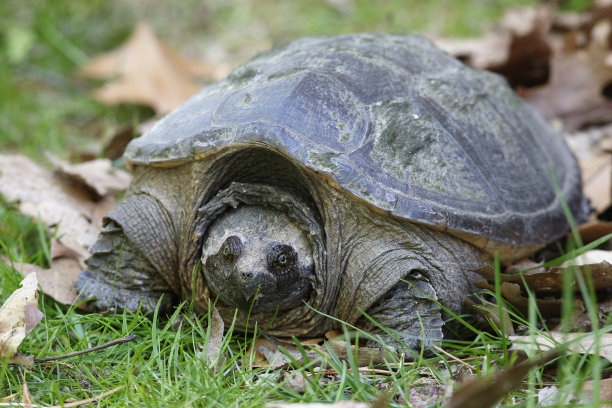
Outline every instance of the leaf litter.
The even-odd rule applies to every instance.
[[[16,266],[24,276],[34,271],[38,277],[42,290],[59,302],[65,304],[72,304],[77,297],[73,286],[84,267],[84,261],[89,255],[88,248],[94,242],[101,227],[103,216],[115,206],[115,195],[127,188],[131,176],[125,171],[113,168],[109,159],[100,159],[76,165],[69,165],[56,158],[51,159],[57,168],[53,171],[40,166],[24,156],[16,155],[0,155],[0,194],[10,202],[15,202],[21,212],[34,218],[51,231],[53,236],[50,253],[51,268],[46,269],[36,265],[26,263]],[[3,259],[8,265],[13,263],[11,259]]]
[[[600,122],[609,117],[612,110],[607,92],[610,70],[610,23],[604,13],[593,11],[573,19],[554,13],[549,5],[530,10],[512,10],[485,39],[466,42],[445,43],[444,47],[471,65],[504,74],[522,96],[550,119],[560,121],[565,128],[574,131]],[[54,275],[49,281],[69,281],[60,270],[67,269],[74,275],[87,255],[86,248],[96,237],[102,217],[114,204],[113,197],[123,189],[128,178],[113,179],[114,185],[98,178],[109,168],[101,163],[71,166],[50,157],[56,168],[55,172],[37,169],[30,162],[24,167],[32,169],[34,184],[50,187],[35,197],[25,192],[4,192],[3,171],[0,175],[0,191],[7,199],[18,202],[21,210],[54,229],[57,238],[51,248],[52,270],[59,272],[59,278]],[[213,67],[185,60],[158,39],[148,25],[142,23],[128,41],[118,49],[93,59],[81,72],[85,76],[100,78],[119,78],[96,91],[95,96],[104,103],[141,103],[151,106],[159,113],[168,112],[201,87],[198,77],[217,79],[227,73],[227,68],[222,66]],[[599,214],[610,205],[611,181],[610,150],[601,149],[601,140],[610,140],[611,130],[589,129],[592,149],[587,152],[577,152],[584,176],[586,194],[596,198],[592,201]],[[545,269],[527,275],[529,284],[512,277],[502,283],[502,290],[510,301],[526,307],[525,289],[534,289],[537,295],[557,290],[562,269]],[[280,357],[288,351],[295,362],[303,357],[294,343],[261,337],[253,345],[261,365],[288,368],[292,358]],[[508,381],[515,387],[520,386],[525,371],[510,369],[485,380],[475,380],[480,393],[492,393],[500,399]],[[609,266],[597,261],[595,281],[609,289]],[[223,341],[216,328],[208,346],[206,360],[214,364],[216,350]],[[359,348],[358,355],[364,355],[363,364],[384,360],[376,349]],[[333,352],[354,352],[353,346],[341,340],[331,340],[327,343]],[[561,308],[558,299],[538,299],[539,305],[552,310]],[[327,352],[320,342],[315,345],[306,345],[313,355]],[[59,211],[46,210],[47,193]],[[56,294],[59,301],[68,303],[74,294]],[[21,158],[0,156],[0,164],[5,160],[23,163]],[[544,362],[536,359],[520,367],[534,367]],[[460,406],[458,396],[450,400],[446,406]],[[118,151],[125,145],[126,136],[120,135]],[[44,293],[53,291],[40,279]],[[370,404],[344,402],[352,406],[374,406]],[[489,403],[475,396],[472,402]],[[300,388],[304,381],[297,379],[296,389]],[[144,81],[152,83],[153,88],[144,85]],[[512,334],[511,326],[504,333]],[[142,67],[162,67],[148,70]],[[44,271],[35,270],[40,277]]]
[[[217,81],[229,73],[229,68],[221,64],[212,64],[205,61],[192,60],[182,57],[158,38],[149,24],[143,22],[138,25],[128,40],[118,48],[93,58],[80,70],[80,74],[85,77],[102,79],[116,78],[94,92],[94,97],[105,104],[136,103],[151,106],[159,114],[168,113],[185,100],[200,90],[203,84],[197,78],[206,78]]]
[[[13,292],[0,308],[0,358],[6,360],[10,363],[23,364],[29,367],[33,366],[33,359],[17,353],[18,348],[26,337],[42,319],[44,315],[38,308],[38,283],[36,274],[28,274],[21,282],[21,287]]]

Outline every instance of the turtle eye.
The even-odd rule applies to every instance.
[[[295,250],[290,246],[281,244],[277,244],[272,247],[269,251],[267,255],[267,261],[269,270],[278,273],[282,274],[286,273],[287,269],[294,265],[297,261],[297,254]]]
[[[228,263],[232,263],[240,256],[243,246],[243,244],[240,239],[236,236],[231,236],[226,239],[221,247],[221,252],[224,260]]]

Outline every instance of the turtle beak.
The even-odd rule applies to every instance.
[[[270,274],[270,273],[264,270],[257,270],[255,271],[249,270],[247,271],[236,271],[236,275],[235,277],[237,285],[234,286],[240,291],[241,296],[244,300],[243,306],[255,310],[256,308],[257,299],[263,296],[275,288],[275,280]]]

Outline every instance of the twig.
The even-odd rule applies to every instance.
[[[84,400],[76,401],[65,403],[60,406],[55,406],[49,408],[51,408],[74,407],[87,404],[96,401],[114,393],[124,388],[124,386],[122,385],[105,392],[93,397]],[[132,337],[131,335],[127,337]],[[122,339],[117,339],[120,340]]]
[[[473,371],[477,371],[475,367],[456,357],[439,347],[435,345],[432,345],[433,348],[438,351],[444,354],[450,358],[454,361],[464,365]]]
[[[66,354],[44,358],[34,360],[35,363],[40,363],[58,360],[77,356],[96,351],[119,344],[125,343],[133,340],[137,337],[133,335],[113,340],[109,342],[84,350]]]
[[[368,374],[392,375],[392,372],[387,370],[370,368],[365,367],[361,367],[357,369],[357,373]],[[322,372],[327,375],[336,375],[340,373],[335,369],[317,370],[318,366],[314,371],[318,373]],[[354,371],[351,369],[347,369],[346,372],[351,373]]]

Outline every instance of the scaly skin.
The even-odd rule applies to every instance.
[[[135,309],[139,303],[148,311],[163,294],[165,309],[179,296],[190,300],[193,293],[196,311],[205,312],[211,300],[220,295],[216,305],[227,324],[232,321],[236,307],[209,286],[207,280],[211,278],[198,267],[209,227],[213,232],[216,221],[233,208],[251,207],[251,216],[257,216],[258,208],[268,207],[287,214],[305,234],[311,247],[314,276],[307,278],[309,289],[296,292],[304,298],[282,297],[278,299],[279,310],[253,310],[240,304],[235,328],[245,330],[267,326],[269,334],[315,336],[340,326],[338,322],[326,318],[316,310],[373,332],[381,332],[363,317],[363,312],[395,331],[403,343],[401,347],[417,348],[424,337],[427,344],[442,339],[442,314],[437,302],[458,314],[465,297],[473,291],[472,282],[475,276],[470,270],[490,262],[490,257],[475,247],[443,232],[392,218],[342,194],[305,169],[297,167],[277,154],[261,149],[252,149],[249,154],[252,160],[241,173],[232,158],[241,151],[228,151],[211,158],[175,169],[175,177],[197,174],[230,175],[232,179],[255,181],[247,176],[258,170],[256,163],[264,163],[277,174],[287,174],[273,185],[254,183],[227,183],[212,176],[207,183],[194,176],[197,183],[178,183],[171,186],[179,190],[167,194],[155,173],[138,172],[137,183],[122,204],[108,216],[107,227],[92,250],[94,254],[79,284],[86,296],[99,296],[93,307],[106,308],[111,292],[115,297],[110,304]],[[179,199],[170,205],[169,197],[189,197],[186,202],[206,202],[198,211],[181,211]],[[260,228],[273,233],[275,225],[265,226],[266,220],[279,220],[264,215]],[[305,186],[306,190],[285,191],[283,186]],[[211,193],[213,185],[229,185],[224,189]],[[252,257],[254,270],[263,258]],[[307,198],[301,199],[302,192],[307,191]],[[249,237],[248,227],[242,234]],[[208,255],[221,249],[215,247]]]

